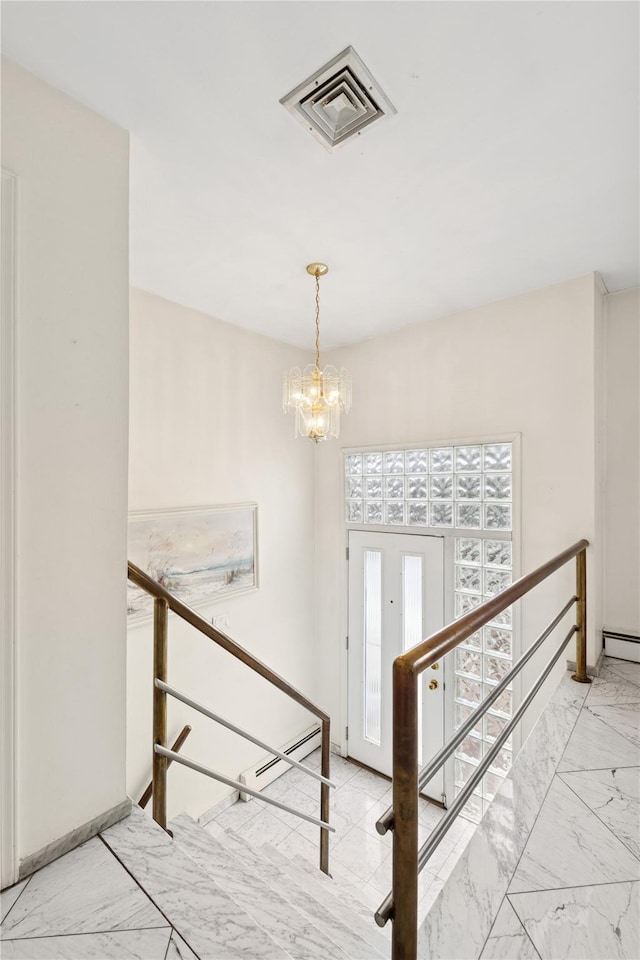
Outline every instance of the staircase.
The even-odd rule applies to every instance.
[[[184,813],[169,823],[172,838],[137,807],[130,816],[102,834],[102,839],[153,902],[184,943],[178,956],[186,960],[347,960],[374,960],[389,957],[389,934],[375,926],[371,910],[352,888],[347,888],[312,867],[305,859],[296,857],[291,860],[269,845],[249,847],[236,832],[218,828],[214,835]]]

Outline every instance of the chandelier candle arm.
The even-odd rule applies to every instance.
[[[351,407],[351,380],[346,370],[338,370],[330,365],[320,369],[320,308],[319,303],[320,277],[328,273],[328,267],[320,263],[311,263],[305,270],[315,278],[316,291],[315,296],[315,363],[307,365],[302,371],[297,367],[292,368],[283,378],[283,407],[285,411],[295,411],[295,435],[310,438],[315,442],[339,436],[341,411],[348,413]]]

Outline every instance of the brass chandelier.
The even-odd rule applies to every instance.
[[[299,367],[292,368],[283,378],[283,407],[286,412],[295,410],[295,436],[311,438],[315,442],[339,436],[341,411],[348,413],[351,407],[351,380],[347,371],[330,365],[320,369],[319,330],[319,297],[320,277],[326,275],[328,267],[321,263],[311,263],[306,267],[307,273],[315,277],[316,294],[315,329],[315,363],[309,364],[301,371]]]

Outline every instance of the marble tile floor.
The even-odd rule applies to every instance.
[[[195,956],[179,934],[117,859],[100,837],[95,837],[37,872],[27,879],[0,894],[0,955],[3,960],[106,960],[113,958],[138,958],[142,960],[196,960]]]
[[[375,829],[376,820],[391,804],[391,784],[388,779],[339,756],[331,756],[331,776],[337,787],[331,791],[331,822],[337,832],[330,836],[330,872],[345,889],[353,888],[374,912],[391,888],[391,835],[380,836]],[[300,856],[316,867],[319,859],[319,828],[277,808],[252,800],[234,804],[204,826],[215,836],[219,828],[236,831],[246,842],[257,846],[267,844],[289,857]],[[421,875],[419,884],[420,912],[424,915],[442,887],[473,833],[476,824],[460,819],[451,829]],[[293,767],[264,790],[265,794],[313,816],[319,817],[319,783]],[[444,813],[441,807],[420,798],[419,841],[423,842]],[[304,763],[315,769],[320,769],[319,749],[305,759]]]
[[[489,960],[636,960],[640,955],[640,665],[608,660],[590,688],[564,681],[520,755],[525,774],[509,778],[479,828],[459,820],[421,877],[420,914],[436,915],[433,903],[446,905],[445,921],[451,927],[458,872],[469,862],[484,874],[487,889],[506,876],[497,903],[488,903],[479,884],[464,901],[465,930],[474,928],[475,947],[455,953],[431,938],[429,958],[478,957]],[[209,927],[234,947],[231,955],[251,960],[289,956],[288,951],[251,941],[249,916],[241,917],[211,877],[136,808],[131,816],[0,895],[0,954],[4,960],[106,960],[129,957],[144,960],[196,960],[212,956]],[[332,805],[331,870],[345,895],[332,909],[342,926],[360,902],[360,911],[351,931],[353,942],[366,941],[368,911],[376,908],[390,887],[391,837],[378,837],[374,822],[390,801],[389,781],[335,756],[332,774],[337,783]],[[209,838],[256,848],[303,888],[318,858],[318,828],[253,801],[234,804],[205,826]],[[267,789],[270,795],[317,816],[319,786],[293,768]],[[517,839],[510,852],[492,846],[482,826],[492,819]],[[438,807],[423,800],[420,807],[420,838],[424,838],[443,814]],[[335,897],[330,881],[316,873],[319,900]],[[475,899],[479,910],[491,915],[486,933],[474,924]],[[313,904],[307,904],[307,923],[314,924]],[[381,947],[371,932],[372,958]],[[307,763],[318,768],[320,757],[311,754]],[[270,870],[263,865],[263,882],[267,882]]]
[[[274,960],[281,958],[371,960],[388,955],[389,926],[383,932],[373,924],[372,914],[390,887],[391,837],[381,838],[375,830],[375,820],[390,802],[390,782],[339,757],[333,757],[333,776],[339,786],[333,792],[332,821],[337,829],[330,842],[334,883],[318,872],[318,828],[258,801],[234,804],[203,829],[193,822],[193,828],[213,840],[222,835],[226,846],[247,859],[245,889],[253,872],[263,886],[275,875],[287,881],[303,914],[289,945],[269,925],[274,918],[251,902],[251,896],[236,879],[233,902],[223,887],[225,857],[220,847],[215,870],[197,863],[200,852],[195,833],[187,845],[174,842],[135,806],[130,816],[0,895],[0,956],[5,960],[110,960],[117,957],[150,960],[210,960],[215,957]],[[462,821],[446,841],[430,873],[423,874],[421,891],[424,909],[440,888],[474,827]],[[319,785],[294,768],[268,788],[269,793],[317,817],[319,802]],[[422,800],[420,834],[425,837],[444,811]],[[328,910],[330,921],[329,932],[340,939],[334,944],[317,933]],[[287,905],[271,891],[268,903],[270,913],[282,912]],[[319,756],[306,758],[311,767],[319,767]]]
[[[485,898],[485,911],[496,917],[486,939],[458,950],[455,945],[463,939],[452,924],[453,900],[445,904],[449,919],[448,944],[442,937],[439,950],[432,954],[425,943],[425,956],[476,958],[483,960],[638,960],[640,949],[640,664],[606,658],[599,677],[581,690],[566,676],[545,715],[547,726],[530,736],[491,809],[493,831],[480,824],[476,840],[485,840],[483,874],[492,876],[489,885],[478,880],[479,859],[461,858],[449,887]],[[545,754],[554,762],[541,802],[528,815],[527,799],[540,775]],[[558,723],[570,721],[566,737],[561,738],[548,722],[555,709]],[[490,887],[504,891],[494,908],[490,900]],[[523,824],[527,828],[518,847],[514,841]],[[443,907],[439,901],[432,914]]]

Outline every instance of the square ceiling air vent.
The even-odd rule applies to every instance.
[[[330,151],[360,133],[366,126],[386,116],[395,114],[396,110],[352,47],[348,47],[336,57],[284,97],[280,101],[307,129],[318,140]]]

